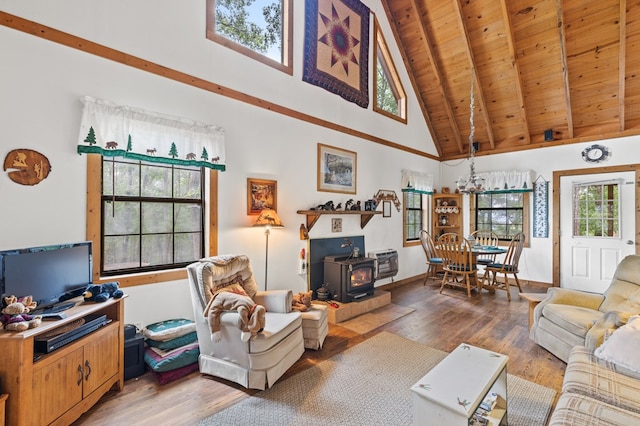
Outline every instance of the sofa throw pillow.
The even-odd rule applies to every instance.
[[[608,339],[599,347],[593,352],[596,356],[604,360],[611,362],[640,374],[640,358],[637,353],[640,353],[640,315],[633,315],[626,324],[614,331]]]

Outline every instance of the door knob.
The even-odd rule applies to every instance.
[[[635,243],[635,242],[631,240],[627,240],[626,244],[629,245],[634,245]]]

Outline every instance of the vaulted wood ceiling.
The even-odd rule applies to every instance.
[[[475,141],[479,142],[478,155],[527,149],[563,143],[571,143],[640,134],[640,0],[382,0],[440,157],[444,160],[465,157],[469,151],[471,77],[475,82]],[[545,130],[552,130],[553,142],[545,141]]]

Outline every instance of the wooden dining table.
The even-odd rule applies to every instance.
[[[507,252],[507,249],[497,246],[490,246],[475,244],[471,246],[472,260],[472,264],[477,265],[477,257],[480,255],[494,255],[503,254]],[[494,290],[489,286],[483,286],[483,280],[479,279],[477,275],[472,275],[474,281],[479,293],[483,288],[487,288],[489,290]],[[440,249],[436,244],[436,252]]]

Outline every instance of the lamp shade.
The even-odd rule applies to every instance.
[[[278,215],[276,211],[272,209],[263,209],[260,213],[255,222],[253,226],[264,226],[279,227],[283,227],[283,224]]]

